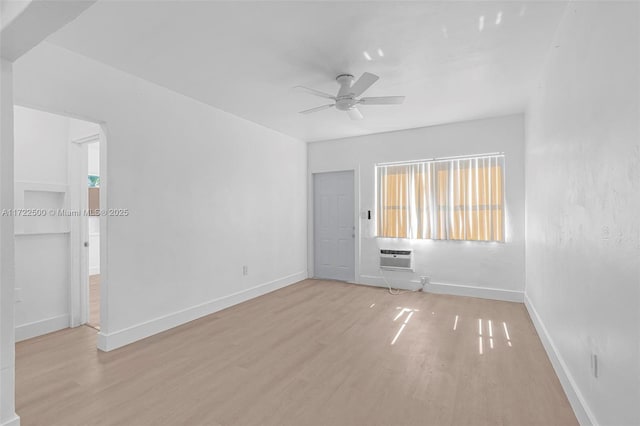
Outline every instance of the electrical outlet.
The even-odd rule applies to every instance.
[[[420,282],[423,286],[430,283],[430,277],[428,276],[421,276],[420,278]]]
[[[246,265],[244,265],[242,269],[243,276],[247,276],[248,274],[248,266]]]

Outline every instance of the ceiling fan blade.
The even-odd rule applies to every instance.
[[[380,78],[372,73],[365,72],[351,87],[350,92],[354,94],[355,98],[359,96],[364,92]]]
[[[301,114],[308,114],[312,113],[326,109],[333,107],[336,104],[327,104],[329,105],[325,105],[302,111],[298,112]]]
[[[366,105],[380,105],[397,104],[401,104],[405,101],[405,96],[387,96],[383,97],[366,97],[359,100],[359,103]]]
[[[347,112],[349,116],[352,120],[359,120],[363,119],[363,116],[356,106],[347,110]]]
[[[319,91],[314,89],[303,86],[295,86],[294,89],[299,89],[313,95],[325,98],[334,100],[337,99],[333,96],[324,92]]]

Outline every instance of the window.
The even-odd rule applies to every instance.
[[[504,241],[504,155],[487,155],[484,156],[390,164],[376,166],[377,186],[377,237],[420,239],[483,241]]]

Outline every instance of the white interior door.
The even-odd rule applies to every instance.
[[[92,253],[90,252],[96,249],[99,263],[99,238],[95,239],[92,233],[99,232],[96,228],[96,221],[99,228],[99,218],[95,216],[88,217],[84,212],[73,220],[70,232],[71,236],[71,322],[72,327],[88,323],[90,319],[90,303],[89,276],[92,272],[90,262]],[[96,156],[99,161],[99,154],[89,155],[91,150],[99,149],[101,134],[92,134],[73,141],[69,144],[69,160],[70,204],[75,211],[85,212],[89,209],[88,196],[88,174],[99,175],[99,166],[95,165]],[[93,243],[97,247],[90,247]]]
[[[345,171],[341,172],[321,173],[314,174],[314,273],[315,278],[333,279],[352,282],[355,280],[355,236],[354,213],[354,178],[353,171]]]
[[[71,298],[71,328],[87,323],[89,314],[89,293],[87,249],[84,243],[88,241],[87,232],[87,217],[82,213],[79,217],[75,217],[71,224],[70,234],[71,268],[71,288],[70,292]],[[69,144],[69,172],[70,204],[75,211],[82,212],[88,208],[87,193],[87,144],[73,142]]]

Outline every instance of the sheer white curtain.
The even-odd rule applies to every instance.
[[[379,237],[489,241],[504,241],[504,155],[492,155],[478,157],[384,165],[380,165],[376,167],[378,191],[377,220]]]

